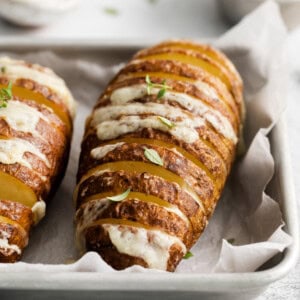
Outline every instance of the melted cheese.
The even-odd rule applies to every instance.
[[[9,126],[16,131],[27,132],[31,133],[35,136],[42,136],[37,132],[36,128],[38,123],[41,118],[48,123],[48,120],[43,114],[36,109],[24,103],[17,101],[10,100],[5,108],[4,107],[0,109],[0,118],[5,119]]]
[[[200,80],[196,80],[194,83],[195,86],[208,97],[212,99],[213,100],[219,99],[219,97],[216,91],[216,90],[206,83]]]
[[[50,164],[48,160],[45,155],[40,152],[36,147],[29,142],[21,139],[16,138],[14,139],[0,139],[0,162],[4,164],[11,164],[18,163],[22,165],[31,169],[32,169],[32,167],[30,163],[23,157],[26,152],[29,152],[35,155],[41,159],[49,168]]]
[[[39,223],[41,219],[45,216],[46,208],[46,204],[43,200],[39,200],[34,204],[32,208],[31,207],[34,217],[34,222],[35,224]]]
[[[48,87],[56,93],[57,93],[68,108],[73,117],[75,113],[75,102],[70,92],[66,86],[65,82],[60,78],[51,70],[47,68],[42,67],[38,65],[32,65],[28,66],[22,61],[14,60],[7,57],[0,57],[0,68],[5,68],[5,77],[14,82],[20,78],[29,79],[34,81],[40,84]]]
[[[228,119],[223,116],[220,112],[212,108],[201,101],[186,94],[170,91],[166,91],[166,92],[162,99],[175,102],[177,103],[186,109],[202,117],[207,121],[221,134],[225,137],[231,140],[235,143],[237,142],[237,137],[231,124]],[[147,95],[147,89],[145,84],[140,84],[132,86],[120,88],[113,91],[110,97],[112,105],[124,105],[133,100],[138,99]],[[195,85],[209,97],[217,100],[218,96],[213,89],[203,82],[197,81]],[[157,95],[159,89],[154,88],[150,90],[152,95]]]
[[[186,248],[180,239],[176,237],[157,230],[150,230],[142,228],[113,224],[102,224],[103,227],[107,232],[113,245],[117,248],[118,252],[143,259],[148,264],[149,268],[153,268],[157,269],[166,270],[168,261],[170,256],[169,251],[172,246],[176,244],[181,246],[181,248],[184,255],[186,252]]]
[[[109,199],[108,201],[91,201],[85,205],[80,208],[83,209],[82,216],[80,219],[78,216],[78,210],[76,214],[76,220],[77,224],[76,229],[76,242],[77,246],[80,251],[85,251],[85,247],[83,231],[88,227],[88,225],[93,223],[96,219],[105,209],[109,207],[110,203]]]
[[[104,121],[109,120],[113,120],[123,115],[133,115],[154,114],[152,115],[167,117],[173,120],[183,120],[189,118],[192,122],[196,122],[194,128],[199,126],[199,118],[195,119],[189,112],[186,112],[181,109],[165,104],[156,103],[152,102],[146,103],[131,103],[127,105],[116,105],[103,107],[96,109],[92,117],[91,125],[96,125]],[[203,121],[200,123],[202,126]]]
[[[101,216],[102,212],[107,209],[110,205],[111,201],[107,199],[95,199],[95,200],[87,202],[87,203],[81,206],[80,210],[82,210],[82,215],[80,219],[78,216],[78,210],[76,214],[77,228],[77,232],[80,233]]]
[[[97,135],[99,139],[104,140],[113,139],[125,134],[136,131],[143,128],[151,128],[163,131],[168,132],[172,135],[178,139],[183,141],[187,143],[194,143],[199,139],[199,135],[195,127],[199,127],[203,125],[202,119],[197,120],[193,121],[187,118],[182,121],[176,122],[174,127],[170,128],[164,124],[155,116],[151,116],[144,118],[139,117],[141,116],[126,116],[116,120],[104,121],[96,126]]]
[[[17,245],[13,244],[9,244],[9,240],[10,236],[9,233],[8,233],[4,231],[0,231],[0,235],[3,237],[0,237],[0,249],[4,249],[4,250],[8,256],[14,253],[15,252],[20,255],[21,254],[21,250]]]
[[[106,154],[112,151],[125,143],[121,142],[119,143],[112,144],[100,146],[95,148],[91,150],[91,156],[95,159],[99,159],[103,158]]]

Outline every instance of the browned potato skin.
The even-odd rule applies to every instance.
[[[189,56],[189,57],[200,58],[207,62],[211,65],[216,67],[221,71],[223,75],[226,74],[226,78],[230,80],[230,76],[227,71],[220,65],[216,62],[207,57],[202,54],[196,53],[195,51],[189,50],[184,50],[168,48],[164,48],[164,49],[153,50],[149,50],[149,51],[146,55],[142,56],[141,55],[136,57],[137,62],[138,61],[149,55],[162,54],[185,54]],[[232,110],[236,113],[237,108],[234,102],[234,100],[232,96],[228,91],[224,85],[223,82],[216,78],[210,75],[205,72],[199,72],[199,68],[198,70],[197,79],[201,79],[205,82],[206,82],[210,85],[219,87],[223,92],[225,94],[226,100],[229,104]],[[149,61],[153,60],[154,64],[157,59],[153,58],[149,59]]]
[[[150,128],[146,128],[140,131],[128,134],[119,137],[122,138],[130,137],[137,138],[144,138],[162,141],[171,144],[177,145],[189,152],[199,159],[215,177],[216,178],[225,178],[224,176],[227,174],[226,167],[218,155],[214,152],[205,144],[200,140],[192,144],[185,143],[179,140],[167,133],[156,130]],[[95,134],[91,134],[85,138],[82,144],[82,151],[80,159],[80,168],[83,163],[81,161],[86,159],[92,149],[106,142],[100,141]],[[79,167],[78,174],[78,180],[85,173],[84,171],[91,168],[85,164],[83,172]]]
[[[91,116],[86,121],[85,133],[82,143],[82,149],[77,177],[78,189],[75,197],[77,209],[76,223],[82,224],[83,208],[93,206],[103,200],[101,193],[119,194],[130,188],[131,192],[137,192],[155,196],[176,206],[189,220],[191,228],[186,228],[178,216],[166,215],[166,211],[160,210],[155,207],[155,214],[151,203],[128,198],[118,203],[113,203],[104,209],[94,213],[92,220],[87,226],[84,232],[87,250],[97,251],[107,263],[116,269],[123,269],[134,264],[149,267],[145,261],[140,258],[119,253],[101,224],[95,224],[94,221],[108,218],[134,221],[146,226],[178,237],[186,246],[188,251],[197,240],[206,226],[224,187],[225,182],[230,172],[236,151],[236,146],[234,142],[220,133],[207,121],[197,130],[199,134],[199,140],[193,143],[187,143],[174,137],[169,133],[150,128],[146,128],[119,136],[113,140],[100,140],[91,124]],[[111,105],[110,96],[114,90],[119,88],[145,84],[145,74],[151,73],[151,82],[159,84],[165,79],[165,84],[173,91],[186,94],[214,109],[229,121],[238,137],[239,133],[242,117],[242,82],[234,67],[225,56],[212,48],[206,48],[219,59],[214,59],[198,50],[173,47],[171,42],[166,42],[152,48],[140,51],[134,57],[117,75],[109,84],[96,103],[94,110]],[[140,173],[133,170],[105,171],[99,174],[86,176],[89,172],[106,163],[125,161],[140,161],[146,164],[151,163],[144,154],[145,148],[152,149],[158,153],[163,162],[163,168],[182,178],[200,198],[202,206],[199,205],[183,186],[164,180],[159,174],[155,175],[145,172]],[[229,84],[230,88],[218,77],[201,68],[185,63],[168,59],[146,58],[151,55],[170,52],[200,58],[221,72]],[[132,141],[126,143],[127,138],[136,138],[153,140],[175,145],[183,149],[199,161],[197,165],[189,155],[185,157],[171,150],[171,146],[165,146],[144,141],[139,143]],[[152,102],[169,104],[190,113],[195,117],[195,113],[166,98],[159,99],[154,95],[147,95],[131,101],[142,103]],[[184,254],[178,244],[174,244],[174,249],[170,249],[170,258],[167,265],[167,271],[174,271],[179,262]],[[125,140],[124,144],[118,146],[98,159],[91,157],[91,150],[99,146],[117,143]],[[201,86],[197,86],[197,81],[201,81],[212,88],[217,95],[216,99],[203,91]],[[176,76],[182,77],[177,81]]]
[[[231,74],[227,71],[227,69],[218,62],[214,60],[202,53],[197,52],[193,50],[187,49],[179,49],[168,47],[161,47],[155,49],[151,48],[147,50],[136,55],[135,55],[134,59],[137,60],[143,59],[148,56],[159,54],[176,54],[185,55],[194,58],[201,59],[210,65],[218,69],[231,84],[232,78]],[[234,111],[237,108],[233,107]]]
[[[21,251],[27,246],[28,240],[29,232],[33,224],[33,215],[31,209],[19,203],[14,202],[0,199],[0,215],[16,222],[16,225],[10,224],[5,223],[0,221],[0,239],[2,230],[8,234],[9,234],[9,243],[17,245]],[[4,249],[0,248],[0,262],[14,262],[20,259],[21,255],[16,252],[9,253]]]
[[[163,231],[168,233],[172,235],[180,237],[184,242],[186,244],[191,248],[193,240],[191,228],[179,217],[175,214],[167,211],[161,207],[152,203],[142,202],[144,201],[139,201],[133,198],[127,198],[126,200],[119,202],[112,203],[110,206],[100,213],[95,215],[96,219],[105,218],[123,219],[128,220],[135,221],[142,224],[146,225],[151,226],[151,228],[160,230],[163,229]],[[77,223],[82,217],[82,211],[86,205],[92,205],[101,200],[93,200],[86,203],[81,206],[76,215]],[[147,214],[143,213],[146,211],[148,212]]]
[[[32,153],[26,152],[23,157],[31,164],[32,169],[17,163],[13,164],[4,164],[0,163],[0,171],[7,173],[18,179],[32,189],[38,199],[42,199],[47,202],[53,195],[57,189],[64,175],[68,161],[72,131],[72,120],[71,115],[67,107],[57,94],[49,88],[31,80],[21,78],[14,82],[14,86],[18,86],[39,94],[53,103],[66,114],[70,126],[67,126],[61,118],[52,110],[37,102],[21,97],[14,97],[13,101],[19,101],[39,111],[48,121],[40,119],[35,129],[42,137],[33,136],[33,133],[17,131],[10,127],[4,118],[0,117],[0,136],[3,138],[17,138],[25,140],[34,145],[41,153],[45,155],[50,164],[50,168],[38,157]],[[0,199],[0,215],[16,222],[20,225],[0,222],[0,238],[2,238],[1,231],[5,232],[10,235],[8,243],[17,245],[21,251],[21,255],[16,252],[10,253],[4,249],[0,248],[0,262],[13,262],[18,261],[21,257],[23,250],[27,245],[30,232],[34,222],[34,217],[30,208],[18,203],[4,199]],[[0,84],[7,85],[9,80],[3,76],[0,79]],[[46,180],[42,180],[40,175],[44,176]]]
[[[146,173],[133,173],[129,174],[124,171],[117,172],[107,172],[100,175],[90,177],[81,184],[79,188],[77,202],[77,209],[86,201],[86,199],[90,196],[97,194],[111,191],[116,194],[120,193],[130,185],[132,192],[140,192],[149,195],[153,195],[178,207],[187,217],[190,221],[195,235],[202,231],[206,224],[206,217],[204,211],[194,199],[190,195],[180,188],[177,184],[165,181],[159,177]]]
[[[82,174],[86,173],[89,170],[83,167],[89,165],[89,169],[95,167],[100,164],[118,161],[141,161],[149,164],[149,161],[144,154],[145,149],[154,149],[160,156],[164,162],[164,168],[180,176],[184,176],[187,182],[197,193],[202,199],[210,199],[213,195],[213,184],[204,171],[183,157],[169,150],[162,147],[150,146],[146,144],[140,144],[135,143],[131,144],[124,144],[109,153],[103,158],[97,160],[88,155],[82,160],[81,165],[84,171]]]
[[[238,106],[241,116],[243,113],[243,97],[242,93],[243,87],[243,83],[241,78],[235,67],[224,53],[217,51],[209,45],[205,44],[197,44],[191,41],[187,40],[171,40],[169,41],[160,43],[156,46],[152,47],[150,50],[146,49],[139,51],[135,56],[136,58],[144,56],[149,52],[161,49],[170,51],[170,48],[180,49],[181,45],[186,48],[196,56],[200,54],[202,58],[207,59],[211,62],[216,64],[223,69],[224,67],[226,75],[230,81],[232,87],[231,91]],[[216,60],[216,61],[211,57],[207,54],[203,53],[202,50],[206,51],[212,55]]]
[[[204,82],[215,89],[218,95],[222,97],[227,102],[237,118],[239,119],[239,114],[236,105],[240,106],[240,104],[227,88],[221,80],[213,76],[207,72],[194,66],[179,61],[167,60],[162,60],[158,59],[150,58],[146,60],[139,60],[140,56],[135,58],[134,62],[130,63],[124,68],[120,70],[118,77],[111,82],[114,83],[123,80],[128,77],[132,74],[139,72],[163,72],[167,74],[171,74],[195,81],[200,80]],[[169,49],[165,49],[167,50],[159,53],[174,53],[178,52],[187,53],[191,56],[199,56],[191,51],[182,51]],[[223,66],[218,66],[218,68],[224,70]],[[230,79],[230,83],[232,83],[231,76],[227,74]],[[235,86],[234,82],[231,86]],[[214,65],[211,61],[209,58],[211,64]]]
[[[91,251],[95,251],[99,253],[104,260],[116,270],[121,270],[129,267],[133,265],[140,265],[146,268],[150,266],[142,259],[138,257],[131,256],[121,253],[119,253],[115,246],[112,244],[108,235],[103,229],[101,225],[97,225],[90,227],[86,230],[86,238],[87,242],[86,246],[87,250]],[[175,270],[175,266],[179,263],[183,255],[180,248],[176,245],[174,245],[169,249],[170,257],[167,263],[167,269],[171,272]],[[135,230],[135,227],[130,230]]]

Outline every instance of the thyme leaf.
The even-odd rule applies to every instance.
[[[194,256],[192,253],[193,252],[188,251],[183,257],[183,259],[188,259]]]
[[[175,123],[166,118],[162,117],[163,116],[158,116],[158,118],[161,122],[162,123],[171,129],[172,128],[175,126]]]
[[[129,189],[131,188],[128,189],[124,192],[118,195],[115,196],[105,197],[109,200],[114,202],[118,202],[124,200],[129,194],[131,190]]]
[[[119,12],[116,8],[110,7],[105,7],[103,11],[107,14],[109,15],[116,16],[120,13]]]
[[[147,95],[150,95],[153,88],[159,88],[159,90],[157,94],[157,99],[158,99],[162,98],[165,94],[167,90],[172,88],[166,84],[166,80],[159,84],[160,83],[153,83],[151,80],[149,75],[147,74],[145,78],[145,81],[147,85]]]
[[[145,157],[150,161],[155,164],[160,166],[164,166],[162,165],[164,164],[162,159],[159,155],[156,150],[152,149],[150,149],[146,148],[144,152]]]
[[[227,242],[231,244],[232,244],[236,241],[235,240],[234,238],[229,238],[231,239],[227,239]]]
[[[5,88],[1,88],[0,91],[0,108],[7,107],[7,105],[8,101],[12,99],[12,83],[11,81],[7,84],[9,85]]]

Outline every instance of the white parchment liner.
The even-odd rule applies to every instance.
[[[240,272],[253,271],[277,253],[283,251],[292,241],[289,235],[282,230],[283,223],[279,205],[263,191],[274,173],[274,164],[267,135],[286,107],[287,91],[286,79],[287,75],[284,46],[286,38],[286,32],[277,7],[273,2],[268,2],[259,8],[231,30],[216,41],[215,45],[223,50],[236,65],[244,81],[247,116],[244,133],[246,145],[246,154],[237,162],[213,217],[203,235],[191,251],[195,255],[188,260],[183,260],[175,272],[209,273],[214,272]],[[0,264],[0,271],[11,271],[20,272],[24,271],[63,272],[80,271],[103,272],[116,272],[95,253],[89,252],[74,264],[66,264],[71,260],[78,258],[75,247],[73,222],[74,212],[72,197],[85,118],[90,111],[101,91],[119,67],[105,67],[99,64],[80,60],[64,59],[50,52],[38,52],[21,56],[22,59],[48,66],[64,78],[79,103],[70,160],[66,176],[54,199],[49,203],[46,217],[34,230],[22,261],[15,264]],[[123,272],[156,272],[135,266]]]

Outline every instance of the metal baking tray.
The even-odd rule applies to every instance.
[[[240,299],[253,299],[263,292],[271,283],[282,278],[293,268],[296,263],[299,251],[299,241],[297,207],[294,192],[294,188],[284,118],[281,118],[270,134],[271,149],[275,160],[275,173],[267,191],[280,202],[285,223],[285,231],[293,237],[293,243],[282,254],[275,257],[266,264],[259,271],[246,273],[191,274],[185,273],[102,273],[89,272],[53,273],[0,273],[0,293],[1,299],[12,297],[22,297],[22,299],[46,299],[54,297],[62,299],[152,299],[157,297],[167,299],[191,298],[206,299]],[[0,51],[12,51],[18,53],[24,53],[39,50],[51,50],[62,56],[101,61],[106,64],[118,63],[127,60],[138,49],[153,43],[156,41],[141,41],[137,42],[123,41],[85,41],[81,43],[77,41],[40,41],[34,42],[26,40],[11,40],[7,39],[0,44]]]

